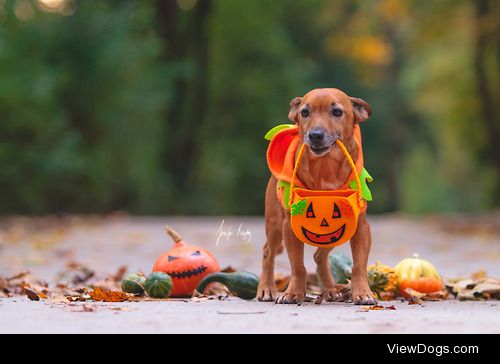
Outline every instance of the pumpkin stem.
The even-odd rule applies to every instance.
[[[413,256],[413,258],[417,259],[421,258],[420,257],[418,253],[414,253]]]
[[[174,243],[178,243],[182,242],[182,238],[179,233],[178,233],[170,227],[167,225],[166,224],[165,229],[166,233],[171,237],[174,242]]]

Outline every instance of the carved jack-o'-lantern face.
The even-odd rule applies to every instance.
[[[319,247],[332,247],[340,245],[350,240],[356,229],[357,225],[357,211],[355,211],[356,206],[351,203],[349,198],[342,198],[322,195],[324,196],[309,196],[305,198],[299,198],[294,206],[299,209],[292,212],[291,221],[292,229],[297,238],[307,244]]]
[[[199,247],[188,245],[179,238],[174,238],[176,241],[173,248],[158,258],[152,270],[154,272],[162,272],[167,274],[173,279],[173,289],[171,297],[182,297],[191,296],[201,280],[209,274],[220,271],[220,267],[215,257],[208,251]]]

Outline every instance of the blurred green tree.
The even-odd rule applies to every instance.
[[[500,6],[496,0],[443,0],[439,2],[416,2],[408,0],[307,0],[242,0],[104,0],[97,2],[77,0],[0,0],[0,213],[101,212],[123,209],[136,213],[189,214],[262,214],[265,184],[269,175],[265,161],[265,132],[274,125],[286,122],[289,101],[315,87],[338,87],[352,95],[366,99],[374,108],[373,116],[363,127],[366,165],[375,178],[370,212],[404,211],[418,213],[453,211],[476,211],[500,206],[500,121],[494,105],[500,95]]]

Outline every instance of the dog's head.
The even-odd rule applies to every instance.
[[[330,152],[337,140],[341,140],[349,138],[353,135],[353,128],[355,124],[365,121],[371,114],[371,108],[368,103],[361,99],[349,96],[340,90],[333,88],[316,89],[309,92],[302,97],[296,97],[291,101],[290,106],[289,119],[299,125],[304,143],[309,146],[312,153],[317,156],[323,156]]]

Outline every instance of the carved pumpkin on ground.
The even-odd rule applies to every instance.
[[[179,234],[167,226],[166,231],[174,241],[174,247],[169,251],[160,256],[155,263],[152,270],[154,272],[162,272],[167,274],[173,279],[173,290],[170,297],[186,297],[191,296],[193,292],[204,277],[212,273],[220,271],[220,267],[214,255],[206,250],[196,246],[188,245],[184,242]]]

